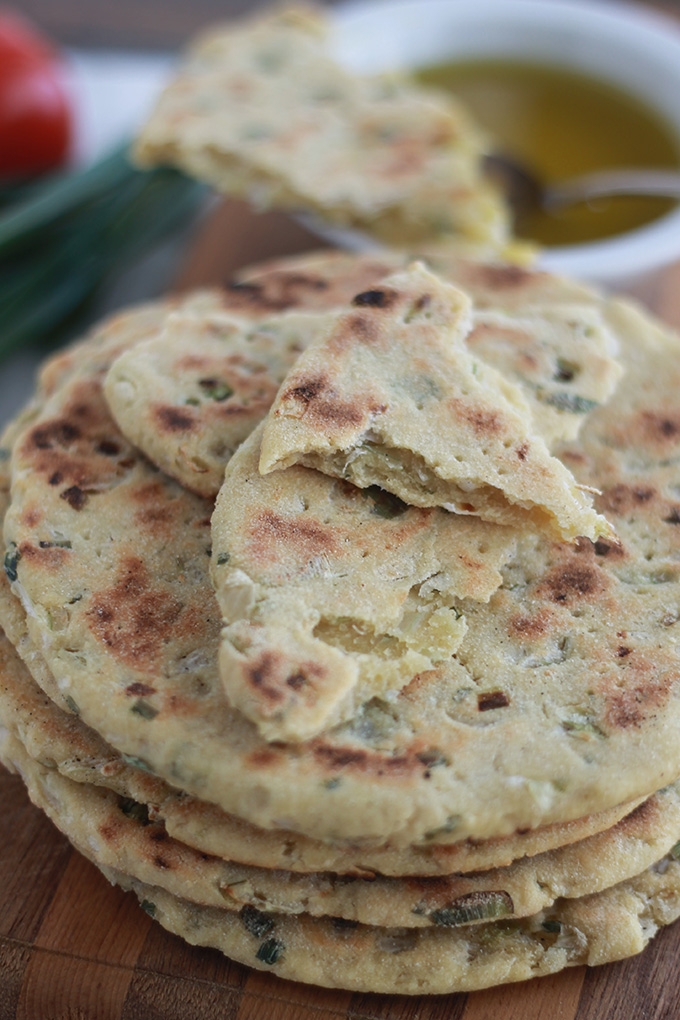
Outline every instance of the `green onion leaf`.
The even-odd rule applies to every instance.
[[[163,168],[147,172],[138,171],[130,163],[123,148],[85,170],[13,187],[0,197],[0,306],[3,310],[3,328],[0,337],[0,359],[18,348],[45,339],[60,339],[60,332],[73,326],[73,316],[82,310],[104,282],[136,260],[161,239],[184,225],[199,209],[205,190],[175,170]]]

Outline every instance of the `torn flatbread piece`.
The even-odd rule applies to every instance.
[[[515,529],[490,525],[476,517],[462,517],[439,510],[410,507],[377,487],[362,489],[299,466],[263,477],[258,471],[261,425],[230,460],[212,520],[212,577],[224,622],[220,652],[220,675],[230,703],[257,724],[266,740],[302,741],[354,716],[361,705],[376,697],[391,699],[417,675],[452,657],[467,631],[459,599],[487,602],[503,580],[500,570],[515,549]]]
[[[116,423],[129,440],[167,474],[200,496],[215,497],[222,483],[225,467],[235,448],[266,415],[286,374],[323,326],[323,312],[340,311],[358,293],[377,286],[382,279],[413,261],[404,252],[386,251],[377,256],[318,253],[279,260],[222,290],[186,296],[174,310],[168,305],[147,328],[141,310],[136,335],[125,325],[125,342],[105,381],[105,396]],[[529,404],[538,430],[549,446],[575,437],[589,410],[608,399],[620,378],[615,332],[606,325],[602,299],[582,288],[574,292],[546,274],[518,274],[507,264],[505,277],[500,266],[453,259],[450,265],[442,264],[438,273],[473,297],[473,328],[466,341],[472,352],[518,385]],[[52,379],[71,361],[79,362],[79,349],[74,349],[42,373]],[[526,291],[525,303],[516,300],[507,308],[508,292]],[[104,355],[111,356],[111,344],[106,336]]]
[[[340,314],[326,334],[303,354],[284,383],[265,423],[260,462],[262,474],[299,463],[363,487],[378,485],[412,506],[439,506],[459,514],[473,514],[491,522],[543,530],[560,539],[597,538],[612,532],[605,519],[597,514],[564,465],[550,455],[543,439],[535,431],[531,411],[519,388],[470,354],[465,341],[470,331],[472,310],[469,297],[417,264],[387,279],[377,288],[355,296],[350,310]]]
[[[327,322],[323,313],[286,311],[257,321],[234,314],[226,307],[200,315],[179,311],[169,316],[158,334],[124,352],[109,368],[104,389],[108,405],[123,433],[159,467],[190,490],[208,498],[215,495],[221,485],[225,466],[236,448],[265,416],[283,379],[300,354]]]
[[[217,28],[194,44],[183,67],[161,96],[136,145],[135,155],[141,166],[173,165],[229,194],[248,198],[257,205],[306,210],[333,224],[363,229],[390,245],[452,237],[502,245],[509,236],[509,216],[502,197],[482,175],[482,158],[487,142],[454,98],[396,77],[365,77],[347,72],[332,56],[329,24],[320,10],[299,7],[273,11],[243,22]]]

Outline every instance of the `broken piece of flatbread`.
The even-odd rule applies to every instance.
[[[623,372],[619,354],[620,346],[615,305],[596,290],[568,278],[498,260],[498,256],[465,254],[460,244],[429,246],[409,252],[386,248],[364,255],[327,250],[272,261],[241,271],[229,299],[239,294],[244,309],[261,314],[294,305],[317,310],[341,309],[359,293],[379,286],[384,278],[418,260],[443,279],[464,291],[473,301],[473,327],[466,340],[469,351],[519,385],[531,408],[537,430],[551,449],[553,443],[575,438],[589,413],[612,398]]]
[[[490,522],[542,529],[561,539],[596,538],[611,533],[606,520],[597,514],[564,465],[550,455],[543,439],[536,432],[529,407],[519,388],[470,354],[464,343],[471,327],[471,303],[466,295],[417,264],[390,277],[378,287],[355,296],[351,309],[340,314],[328,331],[301,356],[282,387],[265,422],[260,461],[262,474],[299,463],[364,487],[376,484],[414,506],[440,506],[457,513],[477,515]]]
[[[320,10],[295,6],[215,29],[194,44],[183,67],[165,90],[136,144],[136,158],[143,167],[170,163],[230,194],[246,197],[258,205],[303,209],[337,225],[360,228],[391,244],[462,236],[476,242],[502,244],[509,236],[509,217],[502,197],[482,175],[482,157],[486,144],[478,128],[452,97],[394,77],[364,77],[347,72],[331,55],[329,24]]]
[[[110,367],[103,387],[108,405],[123,433],[156,464],[190,490],[208,498],[218,491],[228,459],[266,414],[282,381],[300,353],[323,328],[327,318],[322,312],[286,311],[256,321],[234,313],[226,306],[198,316],[181,310],[169,315],[161,331],[122,354]]]
[[[286,374],[323,325],[323,312],[340,311],[357,293],[379,285],[382,279],[413,261],[404,253],[386,250],[378,256],[319,253],[287,258],[250,272],[255,276],[218,291],[184,297],[177,308],[166,307],[145,330],[141,310],[137,337],[126,325],[125,341],[105,380],[105,394],[110,409],[125,436],[162,470],[199,495],[214,498],[222,483],[225,467],[235,448],[267,413]],[[473,300],[473,327],[466,341],[472,352],[518,385],[531,408],[537,430],[549,447],[574,438],[590,410],[609,399],[620,377],[615,331],[607,326],[602,299],[542,274],[518,274],[508,265],[505,278],[499,266],[452,259],[438,274],[470,294]],[[524,302],[508,299],[517,289],[526,293]],[[79,351],[61,357],[79,360]],[[46,373],[54,377],[54,365]]]
[[[487,602],[503,580],[500,570],[515,550],[516,530],[434,509],[412,508],[377,487],[362,489],[300,466],[263,476],[258,471],[261,425],[230,459],[212,520],[212,578],[224,622],[220,652],[220,673],[229,702],[257,724],[266,740],[303,741],[355,715],[359,707],[374,697],[391,698],[417,675],[454,655],[467,629],[459,599]]]

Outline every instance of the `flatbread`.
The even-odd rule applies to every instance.
[[[501,570],[515,548],[515,530],[488,524],[478,519],[410,507],[377,487],[362,489],[300,467],[262,477],[258,471],[263,430],[260,426],[230,461],[212,519],[212,578],[225,625],[220,651],[220,670],[229,702],[255,722],[266,740],[304,741],[351,717],[373,698],[391,698],[418,674],[453,656],[467,632],[460,600],[470,598],[487,602],[502,581]]]
[[[228,193],[247,197],[257,205],[311,210],[331,223],[362,228],[388,244],[402,244],[417,239],[460,235],[476,242],[504,242],[509,235],[509,216],[499,192],[483,178],[481,160],[486,143],[464,110],[448,95],[430,91],[398,77],[361,77],[347,72],[330,56],[329,29],[320,10],[288,8],[214,30],[195,43],[179,72],[166,88],[137,141],[134,156],[143,167],[172,164]]]
[[[388,250],[361,256],[325,251],[273,261],[240,271],[229,297],[238,292],[245,306],[249,296],[252,312],[295,300],[304,307],[330,309],[348,305],[356,295],[374,288],[386,277],[408,265],[416,257],[443,279],[463,290],[472,300],[473,329],[465,339],[471,352],[520,386],[541,434],[550,448],[559,440],[574,439],[589,410],[609,400],[622,374],[614,324],[607,321],[607,299],[595,290],[573,280],[532,268],[464,255],[452,247],[411,252]]]
[[[618,346],[615,333],[606,321],[607,307],[604,302],[601,307],[573,304],[532,305],[512,312],[473,308],[473,325],[464,342],[471,354],[497,369],[507,379],[517,384],[529,406],[536,431],[551,450],[561,441],[576,439],[589,412],[608,401],[621,378],[622,368],[616,357]]]
[[[210,505],[172,483],[126,442],[109,418],[95,380],[79,376],[50,398],[37,421],[22,433],[13,450],[11,506],[5,520],[5,549],[15,594],[22,601],[32,642],[40,649],[63,695],[71,698],[85,721],[117,749],[174,785],[262,828],[285,828],[322,840],[371,840],[403,847],[431,838],[444,842],[490,838],[591,814],[654,792],[680,776],[678,656],[673,629],[680,615],[673,467],[680,443],[676,409],[680,379],[680,349],[677,338],[619,304],[619,334],[626,373],[609,404],[589,415],[577,443],[562,453],[580,483],[603,488],[612,519],[622,544],[583,542],[574,546],[526,537],[505,569],[503,583],[488,604],[466,599],[463,608],[468,631],[456,657],[410,683],[394,702],[372,702],[349,723],[296,747],[266,745],[253,726],[228,704],[216,669],[221,618],[208,577]],[[101,453],[101,442],[117,444],[116,456]],[[644,487],[654,492],[655,501],[639,496]]]
[[[243,279],[223,290],[184,296],[180,305],[136,343],[127,342],[109,372],[104,389],[111,410],[122,432],[158,466],[188,488],[206,497],[217,496],[231,452],[265,415],[283,378],[324,320],[321,313],[344,305],[409,260],[407,253],[387,252],[379,257],[314,254],[275,262],[256,272],[255,280]],[[433,257],[439,269],[454,283],[459,274],[479,300],[480,308],[473,307],[473,329],[467,339],[476,355],[518,384],[548,445],[575,437],[589,409],[609,398],[620,376],[614,333],[604,324],[604,302],[585,288],[536,272],[527,272],[524,286],[515,266],[520,278],[504,282],[500,266],[450,254]],[[508,295],[518,290],[525,294],[526,308],[513,311]],[[56,376],[54,360],[42,378]]]
[[[411,847],[353,845],[347,841],[326,845],[285,830],[259,830],[211,805],[174,789],[149,772],[129,764],[74,714],[61,711],[36,685],[8,641],[0,633],[0,718],[7,732],[18,739],[35,762],[64,776],[69,781],[104,788],[128,803],[129,811],[156,822],[163,822],[168,836],[201,852],[230,862],[234,864],[251,864],[287,872],[330,872],[372,879],[378,874],[426,876],[469,872],[504,867],[517,859],[532,857],[608,830],[637,807],[636,803],[619,806],[601,814],[538,830],[524,831],[499,840],[444,845],[433,843]],[[0,617],[7,608],[6,601],[14,602],[6,583],[0,581]],[[33,649],[31,665],[41,656]]]
[[[386,878],[342,877],[328,873],[304,875],[237,865],[199,852],[169,837],[162,825],[150,819],[144,805],[119,796],[106,789],[72,781],[31,758],[17,738],[0,731],[0,756],[7,767],[20,773],[32,799],[83,854],[99,867],[111,867],[199,904],[237,911],[244,907],[276,913],[334,917],[365,924],[402,928],[459,927],[501,917],[528,917],[551,905],[558,897],[575,898],[594,893],[636,875],[673,849],[680,831],[680,785],[656,794],[612,829],[590,839],[494,871],[444,878]]]
[[[177,312],[168,316],[158,334],[126,351],[111,366],[105,382],[105,393],[110,409],[125,435],[149,456],[151,460],[186,487],[202,496],[213,496],[220,487],[226,464],[234,451],[266,414],[285,375],[311,340],[324,327],[325,317],[322,313],[289,311],[254,321],[228,312],[228,294],[221,310],[205,315]]]
[[[386,276],[403,268],[415,260],[421,260],[434,272],[458,286],[468,294],[477,308],[516,311],[534,305],[543,306],[558,305],[601,306],[604,299],[602,293],[585,283],[531,266],[515,264],[488,253],[471,254],[459,245],[447,243],[442,245],[417,246],[406,249],[383,248],[363,255],[327,249],[262,262],[239,270],[230,290],[240,296],[243,310],[248,307],[261,314],[304,303],[304,307],[325,309],[348,304],[356,294],[368,289]]]
[[[600,965],[640,953],[659,929],[680,917],[680,865],[671,854],[637,877],[604,892],[577,900],[557,902],[553,907],[525,920],[498,921],[451,930],[436,928],[421,930],[351,926],[332,918],[317,919],[306,916],[236,914],[222,910],[201,907],[104,868],[109,880],[135,892],[144,910],[166,928],[193,944],[217,948],[234,960],[285,978],[327,987],[394,994],[438,994],[474,990],[550,974],[575,965]]]
[[[320,869],[365,876],[463,872],[507,864],[518,857],[531,856],[608,829],[636,805],[623,805],[602,814],[486,842],[408,847],[354,845],[344,840],[335,845],[321,844],[294,833],[279,834],[255,828],[213,806],[173,790],[156,777],[127,763],[72,714],[77,707],[69,696],[63,697],[43,657],[30,640],[21,604],[11,595],[6,575],[0,581],[0,623],[45,692],[68,712],[67,716],[39,692],[7,642],[0,636],[0,659],[3,682],[0,688],[0,715],[20,737],[36,760],[55,765],[64,775],[79,782],[101,784],[124,797],[142,802],[153,817],[164,819],[168,831],[198,849],[234,861],[256,861],[265,867],[309,871]],[[84,342],[50,359],[43,370],[43,398],[38,397],[7,427],[0,441],[0,518],[4,518],[9,500],[9,460],[15,439],[40,413],[45,395],[86,366],[102,373],[108,348],[118,349],[130,334],[129,325],[158,310],[152,307],[133,310],[110,319]],[[217,296],[208,291],[186,297],[186,303],[202,313],[209,310]],[[320,289],[312,283],[312,295]]]
[[[133,804],[94,789],[71,783],[52,770],[34,766],[13,739],[0,735],[3,758],[10,767],[18,766],[34,798],[81,849],[112,880],[136,892],[144,909],[169,929],[194,944],[213,946],[252,966],[269,969],[281,976],[328,986],[385,992],[426,993],[468,990],[544,974],[578,963],[599,964],[639,952],[660,926],[673,922],[680,913],[680,874],[675,847],[647,871],[619,885],[581,899],[563,900],[525,920],[506,919],[454,926],[441,922],[425,928],[370,927],[338,916],[315,918],[305,913],[292,917],[247,905],[238,910],[200,904],[201,896],[213,903],[218,897],[224,866],[168,839],[161,828],[147,822]],[[162,886],[140,882],[139,875],[152,875]],[[179,898],[172,890],[179,889],[190,899]],[[120,870],[130,864],[128,875]],[[332,954],[333,968],[326,964]]]
[[[56,352],[43,363],[38,373],[37,392],[39,399],[45,399],[52,395],[68,380],[81,372],[103,374],[107,371],[112,361],[130,348],[150,337],[155,336],[162,327],[168,315],[175,310],[202,316],[223,307],[224,291],[216,289],[203,289],[172,297],[168,297],[161,301],[139,304],[112,314],[90,329],[85,337]]]
[[[565,466],[550,455],[519,388],[469,354],[464,341],[472,326],[472,303],[462,291],[442,281],[416,262],[405,271],[386,278],[379,287],[356,295],[349,311],[340,314],[319,339],[302,354],[284,382],[265,422],[259,467],[263,474],[299,463],[364,488],[376,484],[414,506],[440,506],[452,512],[473,514],[491,522],[547,531],[559,538],[572,539],[582,535],[594,540],[611,532],[605,520],[597,515]]]

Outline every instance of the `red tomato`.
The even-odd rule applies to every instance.
[[[26,21],[6,9],[0,9],[0,176],[15,178],[30,176],[59,166],[67,156],[71,140],[72,120],[60,65],[55,51]]]

